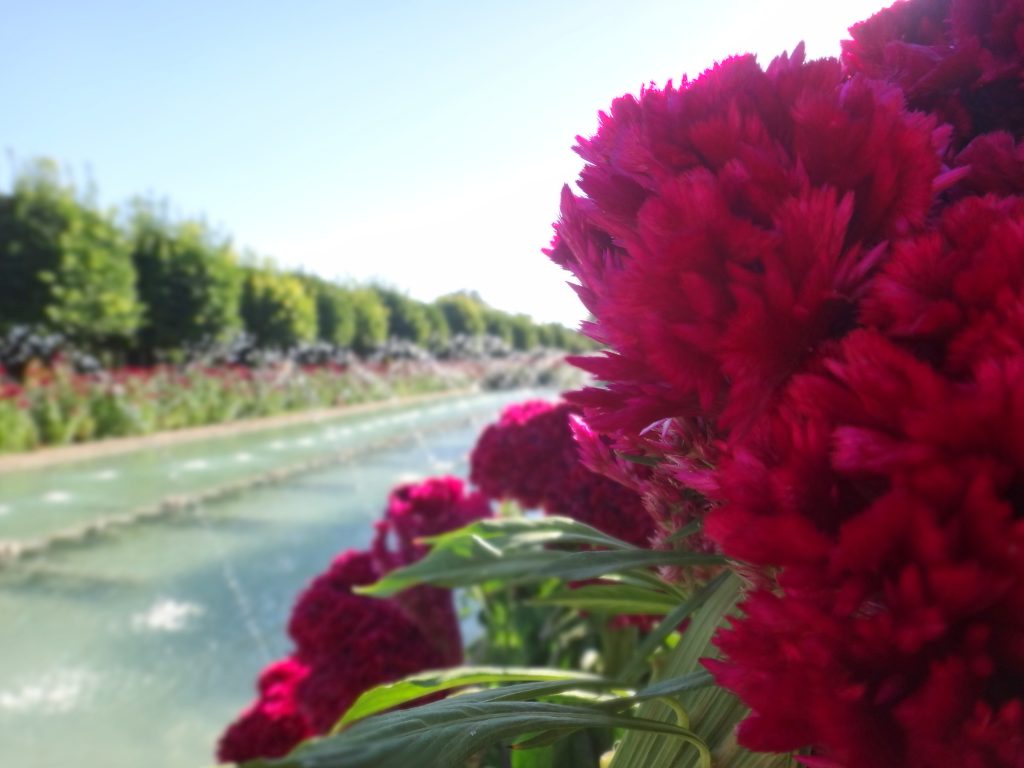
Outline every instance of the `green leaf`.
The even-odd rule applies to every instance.
[[[680,738],[706,755],[708,747],[690,730],[668,723],[605,712],[593,708],[497,698],[494,691],[457,696],[414,708],[390,712],[360,721],[340,733],[307,742],[283,759],[249,761],[246,768],[408,768],[448,768],[459,765],[489,745],[529,733],[546,732],[570,732],[585,728],[619,728],[643,730]]]
[[[678,541],[694,535],[702,530],[703,526],[703,518],[696,518],[684,526],[673,533],[668,537],[667,541],[672,542]]]
[[[625,571],[671,565],[680,566],[698,566],[721,565],[727,561],[720,555],[679,551],[635,550],[633,551],[586,551],[563,555],[555,562],[549,565],[538,575],[542,578],[551,577],[567,580],[580,580],[605,576]]]
[[[460,541],[458,549],[447,546],[433,549],[424,558],[409,566],[392,571],[374,584],[354,589],[356,593],[387,597],[419,584],[429,584],[451,588],[463,587],[499,579],[509,585],[553,579],[583,580],[621,572],[664,565],[713,565],[725,562],[721,556],[701,553],[644,550],[564,552],[556,550],[501,550],[480,539],[467,542]]]
[[[652,467],[656,467],[665,462],[665,459],[657,457],[637,455],[620,452],[617,455],[625,460],[630,462]]]
[[[581,580],[623,571],[642,569],[660,565],[707,565],[724,563],[722,556],[701,553],[643,550],[604,534],[591,527],[566,518],[551,517],[542,519],[515,518],[478,521],[459,530],[427,539],[434,546],[426,556],[408,567],[392,571],[375,584],[358,588],[359,593],[387,597],[415,585],[425,583],[452,588],[499,580],[508,585],[557,578],[568,580]],[[568,553],[550,547],[556,545],[605,546],[609,549]]]
[[[731,580],[731,571],[724,571],[692,595],[689,599],[678,605],[650,632],[638,646],[632,659],[623,672],[623,679],[630,680],[637,678],[647,667],[647,659],[665,640],[669,635],[676,631],[682,621],[707,602],[709,598]]]
[[[617,615],[663,615],[673,610],[680,603],[675,596],[654,589],[619,583],[585,585],[575,588],[561,587],[550,595],[530,600],[529,604],[562,606],[593,613],[609,613]]]
[[[539,518],[516,517],[512,518],[490,518],[477,521],[457,530],[421,539],[437,547],[450,545],[474,537],[486,540],[502,539],[502,548],[551,543],[596,545],[610,549],[625,549],[636,550],[636,546],[606,534],[590,526],[567,517],[555,516],[547,516]]]
[[[647,700],[678,696],[683,693],[706,687],[715,685],[713,676],[705,670],[701,669],[652,684],[630,696],[604,703],[605,707],[613,709]]]
[[[464,686],[516,682],[565,681],[575,686],[581,684],[600,684],[606,688],[610,683],[595,675],[566,670],[541,668],[485,667],[459,667],[452,669],[420,673],[396,682],[375,687],[363,693],[346,712],[336,725],[336,730],[364,718],[393,708],[432,694]]]
[[[704,604],[694,612],[688,627],[675,647],[660,657],[655,669],[655,682],[636,695],[648,700],[642,702],[636,714],[644,718],[675,722],[678,712],[665,704],[665,699],[671,697],[679,709],[685,711],[691,727],[709,746],[715,758],[715,766],[726,768],[792,768],[792,758],[775,754],[755,755],[735,745],[733,737],[736,724],[747,711],[735,696],[718,686],[701,684],[704,672],[700,665],[701,658],[717,656],[717,649],[712,642],[713,636],[734,607],[740,592],[740,579],[728,572],[705,587]],[[678,742],[652,733],[627,732],[617,749],[611,764],[613,768],[646,768],[657,765],[678,768],[699,768],[705,765],[703,757],[681,749]],[[666,617],[665,623],[676,617]]]

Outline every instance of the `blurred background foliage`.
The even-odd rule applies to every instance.
[[[458,292],[426,303],[390,286],[343,283],[278,268],[271,260],[237,255],[229,239],[200,220],[174,218],[165,204],[149,199],[132,200],[125,214],[98,206],[93,189],[81,190],[63,176],[56,162],[37,159],[19,166],[10,190],[0,193],[0,334],[21,326],[59,334],[108,365],[187,361],[192,350],[229,343],[243,334],[261,348],[283,350],[318,342],[366,356],[395,339],[436,352],[457,337],[490,336],[515,349],[528,350],[542,346],[580,353],[595,346],[581,334],[557,324],[537,324],[527,315],[514,315],[489,306],[474,292]]]

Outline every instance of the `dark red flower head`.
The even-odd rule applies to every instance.
[[[450,476],[427,479],[420,483],[409,483],[395,487],[389,496],[387,508],[379,525],[374,547],[375,554],[392,567],[412,563],[427,551],[418,539],[458,529],[475,520],[490,516],[491,512],[486,497],[477,492],[467,493],[462,479]]]
[[[932,203],[940,138],[930,117],[907,112],[898,89],[857,77],[845,81],[836,60],[805,62],[801,51],[778,58],[764,72],[750,56],[727,60],[693,81],[618,99],[592,139],[579,139],[579,152],[587,162],[578,184],[587,198],[563,191],[562,217],[549,255],[579,279],[578,294],[597,319],[586,330],[612,349],[601,357],[575,360],[607,386],[573,397],[585,405],[588,422],[603,432],[638,435],[661,419],[680,416],[712,420],[719,432],[748,427],[770,406],[780,389],[824,340],[838,338],[852,328],[865,285],[884,253],[886,240],[920,228]]]
[[[843,61],[848,71],[893,82],[903,90],[912,108],[933,113],[955,127],[955,147],[962,147],[981,134],[1002,129],[1019,139],[1024,133],[1024,4],[1021,0],[903,0],[850,28],[851,40],[843,41]]]
[[[296,689],[309,672],[308,668],[292,657],[271,664],[261,673],[258,684],[259,698],[238,717],[225,731],[220,739],[217,750],[217,759],[221,762],[241,762],[262,757],[281,757],[288,753],[304,739],[314,735],[314,731],[298,708],[296,697]]]
[[[593,526],[613,536],[641,545],[648,543],[654,528],[653,518],[646,512],[636,490],[591,470],[581,460],[570,419],[579,411],[574,405],[531,401],[506,408],[498,423],[488,426],[481,435],[471,455],[471,480],[487,495],[496,499],[512,499],[528,508],[542,508],[547,514],[567,516]]]
[[[1024,527],[1021,490],[1024,473],[1024,355],[992,356],[973,365],[968,375],[950,378],[874,331],[854,332],[812,372],[794,379],[772,427],[734,449],[719,473],[723,505],[708,519],[707,530],[727,554],[774,569],[778,589],[755,591],[744,604],[745,617],[717,639],[728,661],[710,663],[719,680],[753,708],[753,716],[741,727],[741,741],[754,749],[776,751],[816,744],[841,766],[943,766],[951,755],[969,766],[1019,766],[1024,754],[1024,732],[1019,731],[1024,691]],[[961,261],[963,274],[972,274],[973,264]]]

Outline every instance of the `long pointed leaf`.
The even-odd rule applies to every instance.
[[[357,588],[355,592],[386,598],[418,584],[429,584],[451,588],[464,587],[499,579],[509,585],[556,578],[564,580],[582,580],[661,565],[711,565],[724,563],[723,557],[711,554],[669,551],[634,550],[566,552],[544,549],[499,551],[484,541],[461,542],[457,552],[454,547],[436,548],[412,565],[390,572],[375,584]]]
[[[378,686],[363,693],[359,697],[338,722],[338,729],[364,718],[399,706],[429,695],[465,686],[515,682],[561,681],[574,686],[582,684],[600,684],[606,687],[613,685],[599,676],[572,671],[546,668],[460,667],[452,669],[421,673],[396,682]]]
[[[673,596],[654,589],[619,583],[588,584],[575,588],[563,587],[546,596],[530,600],[530,604],[563,606],[594,613],[609,613],[617,615],[663,615],[674,609],[678,604],[678,599]]]
[[[647,730],[682,739],[706,754],[706,745],[689,730],[667,723],[604,712],[593,708],[534,702],[474,700],[471,693],[415,708],[386,713],[361,721],[341,733],[309,742],[282,759],[250,761],[245,768],[408,768],[449,768],[460,764],[489,745],[528,733],[561,731],[570,732],[585,728],[617,728]]]

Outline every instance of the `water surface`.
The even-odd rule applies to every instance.
[[[294,595],[342,549],[367,545],[389,489],[399,481],[448,472],[465,476],[467,453],[481,427],[506,403],[537,394],[520,392],[474,397],[412,409],[156,451],[57,470],[0,477],[0,503],[9,505],[0,537],[37,536],[67,524],[153,500],[169,488],[185,493],[240,476],[240,463],[258,470],[336,449],[349,439],[354,447],[401,435],[401,442],[385,449],[367,448],[335,466],[203,506],[194,511],[115,530],[80,545],[59,548],[0,570],[0,764],[33,768],[198,768],[212,764],[213,742],[225,724],[252,698],[254,677],[262,664],[289,651],[284,628]]]

